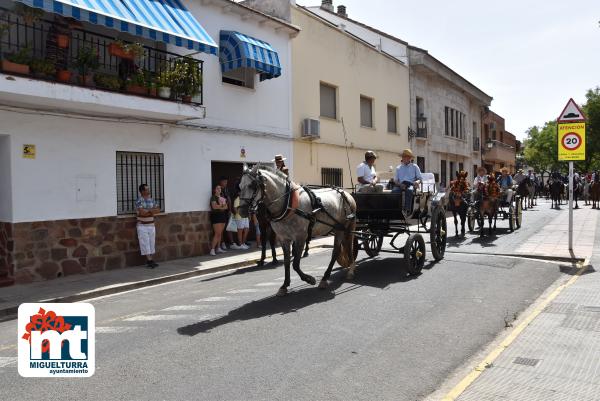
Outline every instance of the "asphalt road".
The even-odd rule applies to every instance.
[[[273,297],[283,280],[283,267],[226,272],[143,289],[90,301],[97,310],[96,374],[90,379],[25,379],[18,376],[16,361],[16,321],[0,323],[0,400],[60,399],[65,400],[368,400],[420,400],[436,390],[451,373],[506,329],[505,325],[531,304],[545,290],[563,275],[557,263],[485,255],[449,253],[441,263],[427,265],[420,276],[408,278],[401,255],[386,254],[374,259],[361,259],[354,282],[346,282],[341,271],[334,272],[330,290],[323,291],[300,282],[293,271],[291,293],[285,298]],[[303,270],[320,277],[328,262],[329,250],[324,250],[303,260]],[[498,244],[521,236],[524,242],[529,229],[509,234],[503,233],[492,240]]]

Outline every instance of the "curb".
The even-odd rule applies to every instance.
[[[185,272],[146,280],[119,285],[115,285],[108,288],[101,288],[94,290],[87,291],[72,295],[37,301],[29,301],[40,303],[66,303],[77,302],[98,297],[115,294],[132,290],[151,286],[165,283],[183,280],[189,278],[216,273],[228,270],[245,268],[255,266],[259,259],[250,259],[240,262],[232,263],[215,267]],[[0,309],[0,322],[8,321],[16,319],[19,305],[16,305]],[[312,250],[324,248],[326,244],[320,244],[310,248]]]
[[[536,260],[540,260],[560,262],[575,263],[582,263],[587,259],[582,257],[579,258],[575,257],[549,256],[545,255],[531,255],[521,254],[499,253],[490,253],[472,252],[450,251],[446,251],[446,254],[466,254],[486,256],[495,256],[508,257],[529,259]]]

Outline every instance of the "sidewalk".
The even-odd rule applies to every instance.
[[[53,280],[0,288],[0,321],[11,317],[15,315],[20,304],[27,302],[74,302],[148,286],[226,270],[236,268],[253,267],[260,259],[261,251],[254,248],[252,251],[232,251],[214,256],[202,256],[163,262],[155,269],[148,269],[143,266],[83,275],[75,275]],[[315,253],[318,248],[333,244],[333,236],[312,240],[310,244],[310,254]],[[283,262],[282,249],[278,246],[277,251],[278,259]],[[268,248],[266,263],[271,263],[271,252]]]
[[[596,270],[600,269],[600,225],[597,210],[579,210],[576,215],[574,236],[576,257],[586,257],[589,262],[587,266],[578,267],[561,266],[561,270],[570,275],[556,288],[548,292],[515,323],[515,327],[509,330],[499,345],[442,399],[446,400],[477,401],[509,400],[514,401],[551,401],[555,400],[598,401],[600,396],[600,276]],[[567,239],[568,213],[566,211],[545,226],[547,233],[541,232],[519,250],[523,252],[546,253],[563,256]]]

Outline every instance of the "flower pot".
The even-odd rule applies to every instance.
[[[159,87],[158,90],[159,97],[166,99],[169,99],[171,96],[171,88],[167,87]]]
[[[134,59],[134,55],[130,52],[126,52],[121,46],[115,43],[111,43],[109,46],[109,53],[113,56],[118,57],[122,59],[132,60]]]
[[[59,82],[66,83],[70,83],[72,73],[68,70],[59,70],[58,72],[57,70],[56,78]]]
[[[27,75],[30,73],[30,69],[29,65],[23,64],[19,64],[11,62],[7,60],[2,60],[2,70],[6,72],[11,72],[16,74]]]
[[[60,48],[64,49],[68,47],[69,45],[70,39],[68,35],[60,34],[58,34],[56,38],[57,40],[57,46]]]
[[[182,97],[181,98],[183,103],[191,103],[192,99],[192,96],[188,95],[182,95]]]
[[[147,95],[147,91],[146,87],[137,85],[129,85],[126,90],[129,93],[140,95]]]

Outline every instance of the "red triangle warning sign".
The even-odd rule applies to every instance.
[[[557,121],[566,123],[569,122],[582,122],[586,120],[585,116],[582,111],[572,98],[571,98],[560,115]]]

